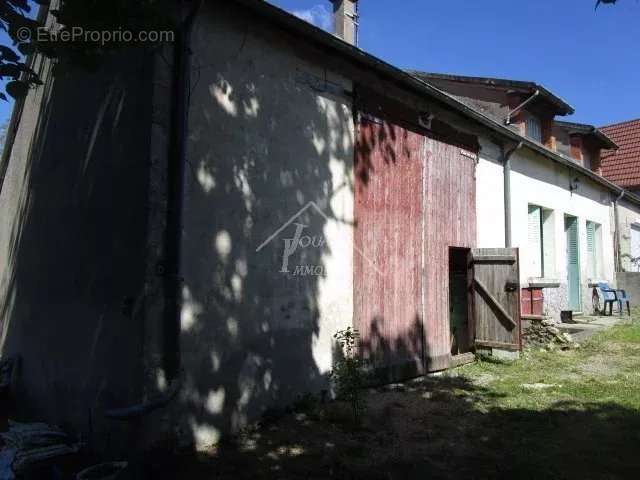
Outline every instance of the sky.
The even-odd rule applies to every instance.
[[[10,96],[7,95],[8,101],[0,100],[0,125],[6,122],[10,118],[13,105],[13,101]],[[11,41],[5,31],[0,30],[0,44],[5,45],[11,45]],[[0,79],[0,91],[4,93],[4,88],[7,82],[7,79]]]
[[[600,126],[640,117],[640,0],[619,0],[614,7],[604,6],[594,11],[594,0],[406,0],[402,1],[378,0],[360,0],[360,48],[398,67],[453,74],[495,77],[534,81],[543,85],[568,102],[576,109],[576,114],[566,119]],[[274,4],[328,30],[332,29],[330,0],[269,0]],[[11,115],[12,103],[0,101],[0,124]],[[0,30],[0,42],[5,43],[7,35]]]
[[[534,81],[543,85],[573,106],[577,113],[564,119],[601,126],[640,117],[640,0],[619,0],[615,6],[602,6],[595,11],[595,0],[406,0],[402,1],[374,0],[360,0],[360,48],[400,68],[423,70],[433,72]],[[269,0],[273,4],[331,31],[331,4],[329,0]]]

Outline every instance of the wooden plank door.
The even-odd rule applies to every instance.
[[[567,265],[568,301],[568,308],[573,311],[581,311],[580,273],[580,261],[579,242],[578,221],[577,217],[569,216],[565,216],[566,251]]]
[[[470,259],[472,282],[475,341],[476,346],[483,347],[499,348],[507,350],[519,350],[521,345],[520,338],[520,297],[518,249],[494,248],[496,249],[472,249]]]
[[[386,121],[362,115],[358,130],[355,167],[354,293],[354,323],[361,335],[361,351],[374,367],[380,379],[392,381],[403,379],[422,373],[424,361],[423,333],[423,283],[422,272],[423,254],[424,204],[423,183],[425,164],[425,139],[422,135]]]

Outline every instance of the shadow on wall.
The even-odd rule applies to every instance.
[[[181,426],[199,448],[216,442],[222,433],[235,432],[271,408],[290,404],[302,392],[318,393],[328,388],[327,375],[333,363],[334,333],[353,324],[353,286],[354,174],[367,182],[371,167],[361,166],[354,172],[354,117],[350,82],[316,63],[309,63],[294,55],[281,36],[260,29],[259,24],[235,14],[231,7],[216,7],[215,12],[204,12],[195,31],[189,137],[183,245],[183,305],[181,350],[186,379],[180,408]],[[372,150],[377,142],[386,144],[385,162],[396,163],[395,132],[389,127],[367,147]]]
[[[362,353],[374,370],[375,376],[373,380],[375,384],[393,382],[403,379],[408,379],[422,374],[429,367],[424,364],[428,356],[425,352],[424,337],[424,326],[420,317],[417,313],[412,324],[404,328],[400,335],[391,338],[382,331],[385,321],[393,320],[380,317],[374,318],[370,324],[367,338],[362,342],[361,349]]]
[[[348,83],[325,70],[294,57],[287,48],[273,47],[282,39],[256,36],[248,19],[228,21],[226,8],[216,8],[215,14],[205,13],[195,31],[189,142],[183,241],[183,301],[181,350],[186,379],[179,412],[181,427],[192,436],[195,446],[202,447],[216,442],[223,433],[235,432],[271,408],[291,404],[300,393],[328,389],[327,376],[332,364],[333,333],[352,324],[353,180],[353,117]]]
[[[2,193],[3,225],[2,247],[3,264],[1,311],[3,326],[2,357],[18,354],[23,358],[18,398],[21,412],[31,420],[40,419],[59,424],[76,432],[81,431],[91,443],[96,432],[101,431],[106,444],[119,427],[101,423],[103,409],[139,402],[142,394],[142,317],[135,312],[136,300],[143,294],[145,244],[147,224],[148,158],[151,98],[148,89],[151,71],[147,53],[133,50],[105,63],[96,73],[78,72],[66,77],[42,76],[49,81],[28,97]],[[37,99],[42,92],[45,97],[39,110]]]

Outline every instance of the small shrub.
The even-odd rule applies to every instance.
[[[350,403],[352,409],[354,422],[357,426],[360,423],[361,417],[366,407],[362,390],[365,386],[367,377],[364,360],[359,357],[357,349],[359,337],[359,331],[350,327],[337,332],[334,337],[340,347],[341,356],[336,361],[330,376],[335,385],[337,397]]]

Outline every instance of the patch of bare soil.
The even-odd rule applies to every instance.
[[[482,450],[478,445],[488,441],[482,426],[484,419],[472,405],[483,401],[482,392],[465,378],[439,378],[371,390],[367,395],[367,409],[359,426],[354,426],[351,406],[342,402],[333,402],[319,406],[306,413],[289,414],[272,424],[248,431],[232,444],[221,444],[199,460],[195,478],[210,478],[205,475],[214,474],[216,479],[296,478],[360,478],[389,480],[405,478],[450,478],[449,465],[458,458],[480,457]],[[189,469],[194,470],[194,461],[189,461]]]
[[[585,374],[600,377],[612,377],[618,374],[621,370],[622,365],[613,357],[609,355],[594,355],[585,362],[578,365],[578,369]]]

